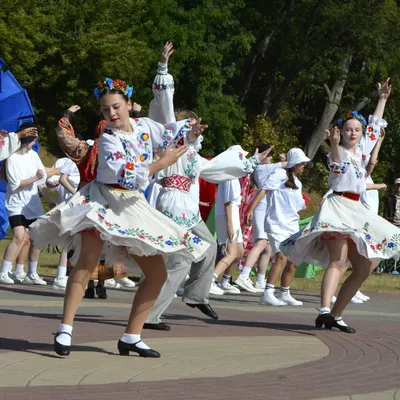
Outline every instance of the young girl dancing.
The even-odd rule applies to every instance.
[[[54,340],[54,351],[60,355],[68,355],[70,351],[73,320],[89,279],[98,263],[105,239],[111,244],[107,250],[110,257],[120,258],[122,248],[133,257],[147,277],[136,293],[127,327],[118,344],[119,353],[124,356],[134,351],[143,357],[161,357],[158,352],[151,349],[140,340],[143,324],[157,297],[166,278],[165,264],[162,255],[177,253],[190,261],[200,259],[209,246],[149,206],[142,193],[142,189],[148,185],[149,177],[158,171],[176,162],[187,150],[187,146],[175,147],[175,143],[182,139],[186,142],[195,141],[205,127],[201,125],[193,125],[191,121],[186,120],[164,126],[147,118],[129,119],[129,112],[132,107],[130,99],[133,90],[124,81],[107,79],[94,90],[99,101],[102,113],[107,123],[98,142],[98,160],[96,180],[83,187],[67,203],[63,203],[41,218],[33,225],[31,234],[35,242],[43,247],[46,243],[64,244],[70,236],[80,232],[82,247],[78,261],[69,277],[65,296],[63,317]],[[165,150],[158,161],[153,162],[153,151],[162,146]]]
[[[367,174],[364,161],[366,152],[371,152],[377,141],[383,121],[383,111],[391,89],[388,79],[379,91],[380,98],[374,115],[370,117],[365,136],[362,132],[366,125],[365,119],[355,111],[345,114],[336,127],[327,133],[331,146],[331,152],[328,156],[329,184],[334,193],[328,196],[311,222],[301,231],[289,238],[281,247],[283,252],[295,263],[306,262],[327,267],[322,284],[321,293],[322,307],[315,323],[318,328],[324,326],[328,329],[335,327],[347,333],[356,333],[354,329],[345,324],[342,317],[345,308],[367,278],[379,263],[380,259],[390,258],[400,250],[400,230],[392,224],[370,211],[360,203],[360,194],[365,191]],[[342,270],[346,267],[348,257],[353,271],[343,284],[331,311],[330,302],[337,287]],[[360,147],[360,140],[364,142]]]
[[[292,148],[287,154],[287,160],[286,169],[278,169],[270,175],[255,198],[254,202],[255,207],[267,193],[268,210],[265,221],[265,227],[272,250],[271,257],[275,256],[275,260],[269,272],[265,290],[261,298],[260,303],[264,305],[281,306],[287,305],[296,306],[302,305],[302,302],[293,298],[290,293],[290,286],[293,280],[296,269],[296,265],[288,262],[287,257],[280,251],[280,244],[291,235],[299,230],[299,216],[298,212],[305,208],[305,204],[302,195],[302,185],[298,177],[304,170],[305,166],[310,160],[300,148]],[[275,285],[282,272],[281,280],[280,293],[279,299],[274,295]]]

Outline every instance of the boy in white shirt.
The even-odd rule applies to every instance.
[[[8,212],[10,225],[12,229],[12,239],[5,251],[0,276],[0,283],[7,284],[14,284],[14,280],[10,276],[13,263],[29,236],[28,232],[28,228],[37,218],[43,214],[43,207],[39,195],[38,188],[51,207],[55,205],[48,192],[45,184],[46,178],[45,168],[42,163],[38,155],[32,148],[36,141],[36,137],[29,137],[21,140],[21,148],[6,160],[5,171],[6,179],[8,183],[6,197],[6,207]],[[46,282],[38,276],[36,272],[40,250],[31,246],[29,252],[28,273],[22,283],[30,284],[46,285]],[[24,125],[19,129],[25,129]]]

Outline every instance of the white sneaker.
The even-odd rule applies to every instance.
[[[67,285],[67,277],[63,277],[59,278],[55,278],[55,279],[52,286],[54,290],[55,289],[60,290],[65,290]]]
[[[258,294],[259,293],[263,293],[265,289],[266,283],[265,279],[262,283],[260,283],[257,281],[254,286],[254,287]]]
[[[295,306],[302,306],[303,304],[302,302],[295,299],[290,295],[290,290],[288,290],[284,292],[281,292],[280,296],[280,300],[284,302],[286,305]]]
[[[274,293],[275,289],[273,288],[271,289],[266,289],[261,297],[260,302],[260,304],[264,305],[277,306],[285,306],[286,304],[280,299],[276,297],[275,297]]]
[[[249,278],[245,279],[242,278],[240,274],[236,280],[235,279],[235,284],[247,291],[253,293],[257,293],[257,292],[252,282]]]
[[[241,293],[239,289],[239,288],[233,286],[228,282],[224,284],[218,283],[218,287],[222,289],[224,292],[224,294],[239,294]]]
[[[18,273],[10,273],[9,276],[12,280],[13,278],[14,283],[19,284],[17,283],[22,283],[26,276],[26,274],[25,272],[22,272]]]
[[[115,279],[111,278],[104,281],[104,287],[108,289],[117,289],[115,290],[121,289],[121,284],[117,283]]]
[[[363,294],[362,292],[358,291],[355,296],[356,297],[364,302],[370,300],[370,297]]]
[[[1,273],[0,276],[0,284],[2,284],[11,285],[15,283],[13,279],[7,274],[9,273]]]
[[[23,282],[24,284],[39,285],[47,285],[47,282],[42,279],[37,273],[33,273],[35,274],[27,274]]]
[[[179,286],[176,292],[176,297],[182,297],[184,292],[184,288],[180,287]]]
[[[335,303],[337,299],[337,297],[335,296],[333,296],[331,302],[331,303]]]
[[[363,300],[359,299],[357,296],[353,296],[353,297],[350,301],[351,303],[356,304],[362,304],[364,303]]]
[[[120,284],[122,288],[129,289],[133,288],[137,285],[132,280],[127,277],[123,278],[114,280]]]
[[[219,288],[215,282],[212,282],[209,293],[213,295],[223,295],[224,293],[224,292],[220,287]]]

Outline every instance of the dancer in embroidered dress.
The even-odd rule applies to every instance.
[[[247,223],[252,225],[252,231],[254,246],[249,252],[242,270],[235,282],[237,285],[251,292],[257,292],[262,293],[265,289],[265,275],[271,256],[271,247],[268,241],[268,236],[265,227],[265,221],[268,211],[267,196],[264,196],[257,206],[254,204],[254,198],[247,211],[245,217]],[[266,164],[258,166],[253,175],[258,189],[261,189],[271,174],[278,168],[285,168],[288,163],[282,162],[271,164],[273,153],[270,153]],[[258,260],[258,272],[256,284],[254,286],[249,277],[251,270],[255,265]],[[258,147],[262,150],[270,148],[270,145],[264,144]]]
[[[363,133],[366,123],[364,118],[355,111],[347,113],[338,123],[340,130],[336,127],[331,130],[328,135],[331,145],[331,152],[328,156],[329,176],[329,185],[334,191],[324,202],[311,222],[302,230],[287,240],[280,248],[295,263],[305,262],[328,267],[323,279],[321,291],[321,306],[320,313],[315,322],[317,327],[336,328],[348,333],[355,333],[355,330],[344,323],[342,316],[344,309],[369,275],[376,267],[381,259],[390,258],[400,250],[400,230],[382,218],[368,210],[359,201],[360,195],[366,188],[367,174],[364,161],[375,145],[380,133],[381,127],[386,123],[382,118],[387,99],[391,89],[388,79],[382,87],[379,85],[379,101],[373,116],[370,116],[365,136]],[[336,301],[331,312],[330,303],[339,281],[341,269],[346,268],[347,257],[352,265],[352,272],[341,287]],[[342,139],[342,145],[338,144]]]
[[[176,148],[175,144],[182,139],[192,142],[200,135],[205,127],[186,120],[165,126],[147,118],[129,119],[131,89],[124,81],[107,79],[95,91],[107,124],[98,142],[98,160],[96,180],[83,187],[66,203],[62,203],[32,225],[31,236],[40,247],[50,243],[63,244],[74,234],[81,232],[82,249],[77,263],[69,277],[65,297],[63,318],[54,341],[54,349],[58,355],[68,355],[70,351],[73,320],[91,274],[96,266],[105,240],[111,244],[106,255],[120,257],[121,249],[126,249],[126,253],[133,256],[147,277],[139,288],[132,305],[132,309],[125,333],[117,344],[120,355],[127,355],[132,351],[144,357],[160,357],[159,353],[145,345],[140,339],[143,324],[155,301],[166,278],[163,256],[178,253],[181,257],[191,261],[201,259],[208,245],[178,226],[149,206],[141,191],[148,185],[150,176],[174,162],[187,151],[187,146]],[[153,151],[161,146],[165,150],[160,160],[152,162]]]
[[[51,207],[55,204],[51,198],[45,185],[46,178],[45,169],[37,153],[31,149],[37,140],[36,136],[31,136],[23,139],[21,147],[5,161],[5,171],[7,184],[7,189],[5,205],[8,212],[10,225],[12,229],[12,239],[5,250],[0,275],[0,283],[5,284],[14,284],[14,278],[18,277],[10,275],[13,263],[29,239],[28,228],[36,219],[43,214],[43,207],[39,195],[39,190]],[[37,273],[37,266],[40,253],[40,249],[31,244],[29,251],[29,256],[28,273],[24,278],[22,282],[26,284],[45,285],[47,284]],[[24,129],[24,125],[20,128]]]
[[[204,259],[192,264],[177,256],[170,256],[167,262],[168,277],[157,301],[147,320],[144,328],[162,330],[169,330],[170,326],[160,321],[161,316],[173,299],[181,283],[189,272],[190,278],[185,281],[182,301],[192,308],[197,308],[206,315],[217,320],[218,316],[209,304],[209,294],[217,251],[215,241],[201,217],[199,207],[199,177],[209,182],[220,183],[242,176],[253,170],[253,166],[258,165],[259,159],[263,160],[268,156],[263,153],[248,160],[244,157],[244,152],[235,152],[227,151],[219,155],[210,161],[201,157],[198,153],[201,148],[202,136],[196,141],[189,145],[188,152],[178,159],[176,163],[161,171],[157,175],[157,181],[163,185],[157,200],[157,209],[177,223],[198,236],[210,246]],[[150,105],[149,115],[168,121],[172,116],[173,105],[172,100],[172,92],[174,88],[172,76],[167,73],[167,58],[159,66],[159,72],[153,86],[154,100]],[[153,104],[157,104],[157,113],[153,112]],[[181,116],[187,111],[176,112]]]
[[[305,204],[302,194],[302,185],[298,177],[304,170],[305,166],[310,160],[300,148],[294,148],[288,151],[286,169],[280,168],[276,169],[267,179],[262,186],[254,201],[255,208],[267,192],[267,198],[268,210],[266,214],[265,227],[272,250],[271,256],[276,258],[269,272],[265,290],[261,298],[260,303],[264,305],[281,306],[287,305],[294,306],[299,306],[303,303],[293,298],[290,293],[290,286],[293,280],[296,269],[296,265],[292,263],[288,263],[286,256],[280,251],[280,244],[299,229],[299,216],[298,212],[305,209]],[[274,296],[275,284],[281,275],[280,298]]]

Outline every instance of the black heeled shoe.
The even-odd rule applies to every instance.
[[[334,316],[330,313],[326,313],[322,314],[319,314],[315,321],[315,326],[318,328],[322,328],[324,325],[326,330],[327,329],[331,330],[334,322]]]
[[[103,285],[99,284],[96,287],[96,293],[99,299],[107,299],[108,297],[106,290],[106,289]]]
[[[342,321],[342,318],[338,319],[340,320],[334,320],[332,327],[338,328],[341,331],[346,333],[350,333],[352,334],[356,333],[356,330],[353,328],[349,326],[345,326],[338,324],[338,321]]]
[[[85,292],[84,298],[90,299],[94,299],[95,297],[95,289],[93,288],[87,288]]]
[[[163,331],[168,331],[172,328],[170,326],[164,323],[160,322],[161,323],[145,323],[143,327],[143,329],[147,329]]]
[[[337,323],[343,319],[341,317],[339,320],[335,320],[334,316],[330,313],[326,313],[324,314],[320,314],[315,321],[315,325],[317,328],[321,328],[325,325],[325,329],[331,330],[334,327],[338,329],[342,332],[349,333],[356,333],[355,329],[349,326],[344,326]]]
[[[160,353],[155,350],[151,349],[143,349],[136,346],[137,344],[141,342],[141,340],[133,344],[129,344],[119,340],[118,343],[118,350],[120,355],[125,356],[129,356],[129,352],[136,352],[140,357],[151,358],[160,358]]]
[[[67,356],[70,354],[71,346],[68,346],[60,344],[56,339],[60,334],[66,334],[70,336],[72,338],[71,334],[70,334],[66,332],[58,332],[55,334],[54,341],[54,349],[55,353],[61,356]]]
[[[217,314],[212,308],[210,304],[192,304],[186,303],[189,307],[193,308],[197,308],[204,314],[209,317],[213,319],[217,319],[219,318]]]

